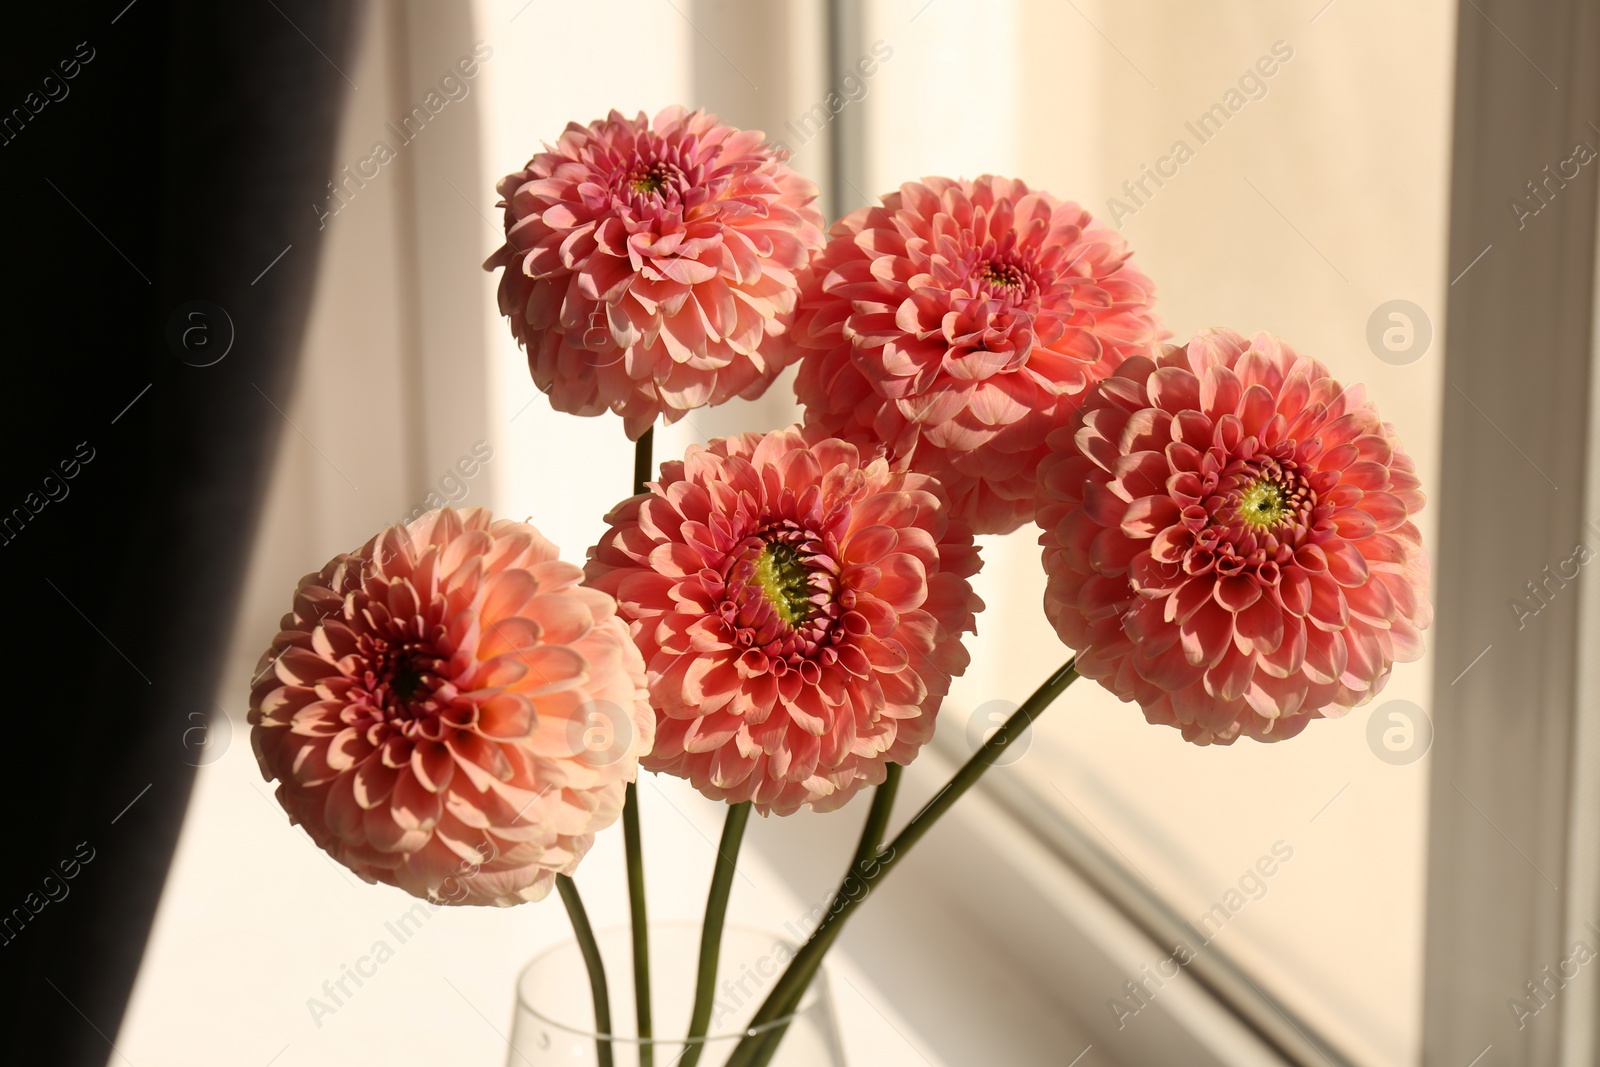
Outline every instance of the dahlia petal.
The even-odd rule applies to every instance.
[[[724,713],[716,713],[697,718],[689,722],[682,741],[683,751],[691,753],[712,752],[726,745],[738,732],[742,723],[736,716]]]
[[[1147,381],[1147,389],[1150,401],[1163,410],[1175,416],[1184,411],[1199,408],[1201,404],[1200,381],[1194,374],[1185,368],[1174,366],[1164,366],[1156,368]]]
[[[1248,607],[1237,612],[1234,619],[1235,639],[1240,651],[1249,654],[1268,654],[1277,649],[1283,640],[1285,629],[1284,617],[1280,608],[1269,597],[1261,597]]]
[[[1197,665],[1215,665],[1222,657],[1230,644],[1232,633],[1232,614],[1215,603],[1204,604],[1187,622],[1180,625],[1180,645],[1188,662]]]
[[[1308,628],[1306,654],[1301,671],[1313,684],[1328,685],[1335,683],[1345,673],[1348,651],[1341,633],[1321,633]]]
[[[381,852],[407,854],[426,844],[430,836],[427,831],[408,829],[398,825],[390,808],[386,805],[366,810],[362,820],[363,834],[372,847]]]
[[[1177,522],[1180,514],[1179,507],[1168,495],[1154,495],[1137,498],[1128,505],[1120,520],[1120,530],[1130,538],[1154,537]]]
[[[1110,484],[1091,480],[1083,486],[1083,509],[1088,518],[1099,526],[1106,527],[1121,526],[1128,511],[1129,504],[1112,490]],[[1130,537],[1139,535],[1130,532]]]
[[[1142,678],[1163,690],[1171,692],[1191,688],[1199,683],[1203,675],[1203,667],[1189,662],[1185,656],[1174,651],[1157,655],[1146,661],[1140,673]],[[1177,633],[1169,628],[1168,633]]]
[[[301,787],[313,788],[327,783],[344,773],[329,766],[326,759],[327,751],[325,747],[308,743],[293,750],[293,755],[285,777]],[[258,759],[265,758],[258,745],[257,750]],[[284,746],[274,746],[275,751],[281,754]]]
[[[454,768],[454,761],[447,746],[435,741],[423,741],[414,749],[411,764],[412,773],[423,788],[436,793],[443,793],[450,783]]]
[[[1346,541],[1339,541],[1327,545],[1328,571],[1331,577],[1341,585],[1346,587],[1359,586],[1368,580],[1369,572],[1365,558],[1353,545]]]
[[[485,617],[496,618],[516,616],[537,590],[537,583],[529,572],[519,569],[504,571],[490,576],[484,583],[484,599],[481,611]]]
[[[1279,587],[1279,596],[1286,610],[1297,616],[1304,616],[1309,612],[1312,598],[1312,585],[1310,577],[1306,572],[1298,567],[1283,570]]]
[[[877,565],[884,576],[873,591],[876,597],[897,611],[908,611],[921,606],[927,595],[928,577],[925,565],[916,556],[901,552],[896,552],[882,558]]]
[[[328,786],[320,821],[329,831],[340,838],[353,840],[361,837],[363,811],[355,800],[353,774],[341,774]],[[279,788],[281,792],[287,789],[287,783],[282,783]]]
[[[1248,385],[1239,401],[1239,414],[1246,435],[1258,436],[1275,413],[1275,400],[1267,388],[1260,383]]]
[[[1144,552],[1135,557],[1130,563],[1127,576],[1131,590],[1146,596],[1161,598],[1178,591],[1187,581],[1180,568],[1172,563],[1156,559],[1152,553]]]
[[[907,709],[909,717],[921,718],[921,711],[928,700],[929,690],[920,672],[915,670],[902,670],[896,673],[880,673],[877,678],[885,699],[889,702],[890,707],[884,710],[886,715],[890,715],[896,706]],[[850,715],[841,718],[854,722]],[[935,709],[928,709],[930,715]]]
[[[1125,573],[1132,559],[1144,549],[1142,543],[1123,534],[1120,527],[1108,527],[1097,534],[1090,547],[1089,556],[1091,564],[1100,574],[1116,574]]]
[[[424,787],[414,774],[407,770],[399,773],[393,790],[391,812],[394,821],[401,829],[428,832],[437,824],[443,810],[443,806],[437,791],[431,791]]]
[[[1368,581],[1359,586],[1346,589],[1345,596],[1352,616],[1376,629],[1388,629],[1392,618],[1397,615],[1395,600],[1390,594],[1386,585],[1380,581]]]
[[[1218,363],[1210,367],[1200,379],[1201,397],[1200,408],[1206,416],[1219,422],[1224,418],[1237,412],[1243,392],[1242,384],[1229,366]]]
[[[1243,697],[1253,711],[1261,717],[1274,720],[1294,715],[1303,701],[1303,695],[1284,691],[1267,679],[1256,677],[1245,689]]]
[[[1155,451],[1141,451],[1120,456],[1113,468],[1113,483],[1118,493],[1124,500],[1131,501],[1140,497],[1164,492],[1171,471],[1163,453]]]
[[[1220,702],[1234,702],[1242,699],[1255,673],[1255,658],[1233,647],[1204,675],[1205,688]]]
[[[733,746],[725,745],[715,750],[707,778],[715,789],[734,790],[749,781],[757,766],[757,760],[742,758]]]
[[[339,715],[343,705],[335,701],[318,701],[295,708],[287,699],[280,706],[282,710],[274,718],[293,709],[289,721],[291,732],[297,736],[316,737],[326,737],[341,733],[344,728]],[[316,693],[311,690],[300,690],[303,699],[313,699]],[[287,689],[279,689],[273,694],[286,693]]]
[[[1209,603],[1215,594],[1216,579],[1210,575],[1200,575],[1185,582],[1174,595],[1167,599],[1164,616],[1168,623],[1187,623],[1194,614]]]
[[[479,729],[488,737],[499,740],[511,740],[528,737],[533,733],[537,720],[534,704],[529,698],[519,693],[507,692],[498,694],[483,702],[480,708]]]
[[[1348,624],[1348,606],[1342,591],[1334,580],[1323,574],[1311,575],[1312,596],[1308,617],[1325,630],[1341,630]]]
[[[355,801],[364,811],[384,804],[392,793],[397,777],[397,772],[383,765],[375,753],[356,767],[352,776],[352,790]]]
[[[1192,545],[1194,540],[1193,532],[1177,525],[1171,525],[1157,533],[1150,547],[1151,558],[1157,562],[1168,565],[1179,563]]]
[[[1390,622],[1389,631],[1394,658],[1398,662],[1410,662],[1421,658],[1425,650],[1419,629],[1403,618],[1393,618]]]
[[[900,541],[900,535],[891,527],[882,524],[865,527],[851,534],[845,543],[846,549],[852,559],[867,563],[876,563],[895,550]]]
[[[1371,517],[1377,530],[1386,532],[1398,528],[1406,522],[1408,514],[1406,506],[1397,495],[1386,492],[1366,492],[1358,506]]]
[[[568,645],[581,641],[595,625],[594,614],[584,599],[564,590],[559,593],[540,593],[529,599],[520,610],[520,618],[534,624],[542,640],[549,643]],[[508,620],[497,627],[499,629],[516,620]]]
[[[286,685],[314,685],[319,681],[339,673],[335,665],[310,650],[296,647],[287,650],[278,658],[274,671],[279,680]]]
[[[373,750],[373,746],[366,740],[364,731],[353,727],[346,727],[323,749],[328,766],[339,772],[352,770],[365,760]]]
[[[490,658],[516,653],[533,647],[540,642],[543,628],[531,618],[513,617],[492,623],[478,644],[479,656]]]
[[[1344,670],[1339,677],[1340,682],[1352,689],[1363,690],[1369,689],[1384,672],[1378,641],[1374,635],[1366,633],[1347,632],[1344,636],[1344,645],[1348,653]]]
[[[1261,595],[1260,585],[1250,578],[1241,575],[1237,575],[1219,580],[1214,587],[1214,596],[1217,603],[1230,612],[1237,613],[1245,610],[1257,602]]]

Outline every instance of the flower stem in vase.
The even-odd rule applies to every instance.
[[[989,767],[1078,676],[1074,661],[1069,660],[1043,683],[953,776],[943,789],[919,811],[882,852],[848,871],[826,916],[793,959],[753,1019],[726,1067],[766,1067],[775,1053],[787,1026],[773,1024],[794,1011],[844,924],[876,884],[890,872],[942,815],[982,776]]]
[[[701,1055],[714,1004],[716,979],[724,922],[739,850],[752,806],[750,801],[729,805],[708,895],[704,922],[702,928],[695,998],[685,1050],[678,1067],[694,1067]]]
[[[635,991],[637,1034],[643,1042],[653,1037],[649,967],[648,923],[645,896],[640,825],[636,783],[629,783],[626,787],[623,821],[632,939],[632,956]],[[646,1043],[640,1046],[641,1067],[653,1067],[653,1049]]]
[[[597,1055],[599,1067],[612,1067],[613,1061],[611,1036],[612,1030],[607,984],[603,964],[594,934],[575,884],[568,875],[557,875],[556,884],[562,900],[568,912],[577,942],[589,974],[594,1004]]]

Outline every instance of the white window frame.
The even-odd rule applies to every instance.
[[[1507,203],[1546,162],[1567,156],[1577,138],[1600,145],[1600,62],[1600,4],[1524,5],[1511,0],[1469,0],[1460,7],[1449,260],[1458,275],[1450,288],[1438,555],[1434,748],[1431,789],[1424,992],[1424,1062],[1466,1063],[1494,1048],[1486,1063],[1585,1064],[1596,1062],[1596,981],[1560,993],[1521,1027],[1507,1004],[1546,967],[1566,958],[1577,936],[1600,948],[1583,923],[1600,919],[1600,878],[1596,875],[1597,697],[1594,652],[1597,586],[1588,572],[1540,611],[1535,641],[1520,633],[1508,601],[1581,542],[1600,548],[1595,524],[1595,436],[1596,180],[1585,174],[1562,190],[1551,225],[1520,225]]]

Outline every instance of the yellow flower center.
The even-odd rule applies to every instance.
[[[1258,479],[1250,484],[1241,495],[1239,506],[1240,515],[1246,524],[1259,529],[1266,530],[1278,525],[1290,518],[1290,511],[1283,488],[1275,482],[1264,479]]]
[[[812,592],[809,580],[809,570],[791,545],[779,542],[770,542],[763,549],[757,561],[756,578],[761,590],[781,618],[791,626],[804,622],[816,609],[810,599]]]

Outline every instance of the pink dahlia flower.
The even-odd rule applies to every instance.
[[[252,743],[264,777],[278,780],[277,799],[319,846],[368,882],[381,881],[442,903],[508,905],[545,896],[557,873],[570,873],[592,843],[592,834],[614,822],[655,729],[643,687],[643,663],[610,596],[580,585],[581,570],[557,559],[556,548],[529,524],[492,520],[485,509],[444,510],[386,530],[353,554],[342,554],[302,580],[251,692]]]
[[[892,467],[880,456],[863,456],[853,444],[793,429],[714,440],[663,466],[661,481],[613,509],[610,529],[590,554],[587,572],[591,585],[615,595],[645,657],[650,696],[658,712],[656,747],[643,766],[686,778],[707,796],[732,803],[751,800],[762,814],[839,808],[864,784],[882,782],[887,762],[908,763],[931,736],[941,699],[969,661],[959,636],[975,629],[974,612],[982,608],[967,580],[980,566],[969,530],[951,518],[936,480]]]
[[[1125,700],[1138,701],[1150,722],[1178,726],[1189,742],[1228,744],[1242,733],[1264,741],[1293,737],[1314,717],[1339,715],[1379,693],[1395,661],[1415,660],[1424,651],[1419,632],[1431,621],[1427,560],[1412,516],[1425,504],[1413,463],[1359,386],[1342,388],[1322,365],[1264,333],[1248,339],[1229,330],[1198,333],[1186,347],[1165,346],[1156,358],[1133,357],[1099,385],[1070,424],[1049,436],[1051,454],[1038,470],[1047,613],[1063,642],[1078,651],[1078,668]]]
[[[1130,262],[1126,242],[1079,207],[1009,179],[985,176],[971,182],[929,177],[887,195],[881,208],[858,209],[834,225],[825,251],[805,277],[791,341],[807,350],[795,387],[808,421],[839,437],[885,443],[893,459],[936,477],[946,486],[956,513],[981,533],[1007,533],[1033,518],[1035,469],[1045,454],[1044,437],[1068,418],[1077,398],[1131,354],[1145,351],[1165,334],[1152,310],[1153,283]]]
[[[526,348],[532,377],[558,411],[594,416],[610,409],[623,416],[627,434],[637,440],[659,415],[672,422],[693,408],[761,394],[784,365],[763,350],[763,341],[786,330],[796,303],[798,273],[824,242],[816,186],[785,166],[786,152],[762,144],[763,134],[718,124],[715,116],[670,106],[655,117],[627,119],[615,111],[586,127],[570,123],[558,142],[497,184],[505,214],[506,244],[486,261],[485,269],[502,268],[498,302],[519,344]]]

